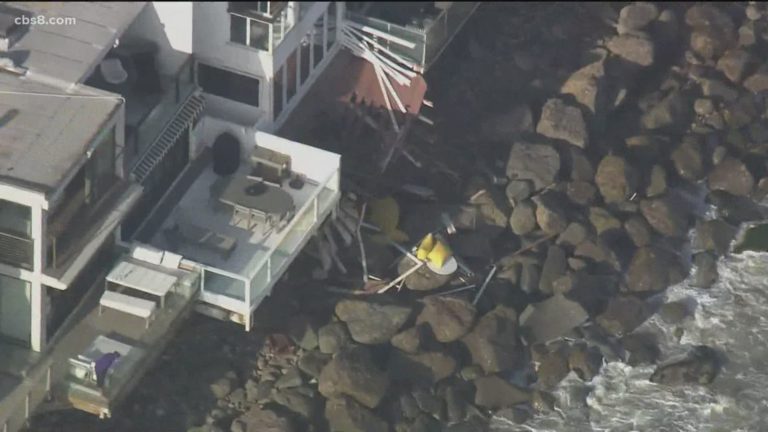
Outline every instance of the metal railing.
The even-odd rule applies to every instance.
[[[0,231],[0,261],[9,264],[27,269],[31,269],[33,265],[34,241],[30,238],[23,237],[12,233]]]
[[[349,11],[345,14],[348,19],[359,24],[409,42],[413,44],[412,48],[385,38],[377,38],[377,42],[393,53],[402,56],[427,69],[437,58],[450,40],[479,5],[479,2],[453,2],[451,6],[441,12],[430,22],[422,28],[398,25],[376,18]]]

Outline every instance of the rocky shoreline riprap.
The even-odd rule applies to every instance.
[[[469,257],[481,280],[489,263],[498,269],[476,306],[472,289],[441,296],[445,280],[409,278],[402,291],[376,295],[344,295],[322,289],[324,283],[305,278],[297,288],[260,306],[260,313],[277,315],[263,333],[233,337],[222,354],[214,335],[205,339],[209,352],[194,361],[201,349],[194,337],[181,342],[127,403],[129,410],[175,392],[176,420],[190,432],[397,431],[483,431],[494,412],[520,423],[542,411],[557,410],[552,391],[569,373],[589,382],[606,361],[622,361],[631,365],[660,364],[649,380],[660,385],[706,384],[715,379],[723,354],[715,347],[695,347],[686,358],[663,363],[653,337],[633,332],[654,313],[671,326],[688,318],[692,311],[686,302],[663,302],[663,291],[692,274],[694,285],[707,290],[717,279],[717,258],[726,254],[741,224],[766,218],[760,203],[768,193],[768,56],[768,9],[760,3],[698,4],[636,2],[629,4],[483,4],[429,82],[435,95],[437,146],[446,146],[467,159],[443,161],[461,174],[459,213],[454,219],[460,232],[449,238],[457,255]],[[186,371],[191,383],[161,385],[153,398],[151,380],[170,368]],[[385,268],[395,255],[370,247],[369,268]],[[153,421],[137,413],[123,429],[114,422],[111,430],[138,430]],[[409,207],[419,217],[432,204]],[[476,223],[462,226],[468,211]]]

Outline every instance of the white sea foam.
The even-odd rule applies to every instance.
[[[686,300],[695,305],[694,316],[673,327],[654,316],[637,330],[657,334],[663,360],[685,353],[694,345],[709,345],[725,353],[728,360],[712,385],[671,387],[648,382],[654,366],[633,367],[617,362],[606,364],[591,383],[583,383],[572,374],[561,383],[556,393],[562,414],[554,413],[536,417],[524,425],[514,425],[499,419],[492,422],[492,431],[578,432],[615,432],[646,431],[663,432],[768,431],[768,253],[747,252],[721,259],[718,266],[720,277],[716,285],[709,290],[690,287],[687,281],[668,289],[666,293],[668,300]]]

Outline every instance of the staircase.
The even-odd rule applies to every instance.
[[[141,184],[163,158],[179,137],[193,121],[197,118],[204,108],[204,98],[198,93],[194,93],[185,101],[169,123],[164,128],[155,140],[133,166],[131,170],[131,174],[135,181]]]

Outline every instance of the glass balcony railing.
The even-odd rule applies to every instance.
[[[433,18],[425,18],[421,26],[404,26],[396,24],[377,18],[350,11],[345,12],[348,19],[375,32],[382,32],[394,38],[378,37],[373,33],[374,40],[388,50],[426,69],[432,65],[450,40],[479,5],[479,2],[454,2]],[[407,46],[396,40],[408,41]]]

